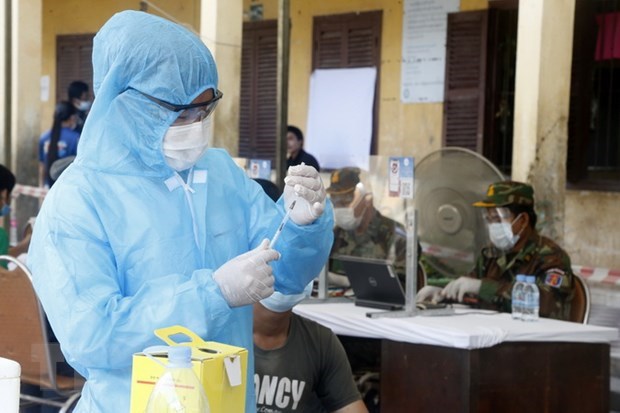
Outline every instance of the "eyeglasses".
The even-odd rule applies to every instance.
[[[355,190],[350,192],[345,194],[331,195],[330,196],[331,201],[334,207],[347,207],[353,202],[355,194]]]
[[[489,223],[511,222],[513,218],[511,211],[506,208],[488,208],[482,212],[482,216],[484,220]]]
[[[185,125],[204,120],[213,113],[219,101],[223,97],[223,93],[220,90],[216,89],[215,94],[213,98],[205,102],[182,105],[178,105],[167,102],[154,97],[142,92],[139,92],[146,97],[164,108],[174,112],[181,112],[173,124],[174,125]]]

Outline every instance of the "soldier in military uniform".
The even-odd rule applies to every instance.
[[[492,245],[483,248],[473,271],[467,276],[460,277],[443,288],[427,286],[418,293],[417,301],[429,300],[441,301],[447,298],[462,301],[465,296],[477,296],[480,307],[506,312],[511,312],[511,291],[517,274],[535,275],[537,285],[540,291],[540,316],[550,318],[568,320],[574,288],[574,276],[571,269],[570,259],[566,252],[551,240],[539,234],[535,229],[537,218],[534,208],[533,188],[528,184],[510,181],[491,184],[484,199],[473,204],[476,207],[484,208],[483,216],[487,224]]]
[[[345,255],[389,260],[393,262],[393,267],[405,285],[406,233],[403,225],[383,215],[374,208],[372,195],[360,180],[360,168],[346,167],[332,173],[328,192],[334,208],[335,219],[334,240],[330,256],[330,280],[342,284],[347,284],[342,278],[338,278],[335,274],[344,274],[342,263],[337,259],[337,255]]]
[[[360,179],[360,168],[347,167],[333,172],[330,179],[330,185],[327,190],[334,208],[335,219],[334,240],[330,256],[329,275],[330,283],[348,286],[342,262],[338,260],[338,255],[344,255],[391,260],[404,288],[406,276],[406,232],[403,225],[381,214],[373,205],[373,195]],[[367,372],[380,372],[381,340],[344,336],[340,335],[339,338],[346,352],[354,374],[359,376]],[[373,386],[364,395],[364,400],[370,412],[379,411],[378,403],[378,383],[373,381]],[[418,286],[424,285],[424,277],[418,268]],[[418,257],[421,250],[418,245]]]

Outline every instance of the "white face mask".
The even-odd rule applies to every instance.
[[[166,162],[171,167],[177,171],[181,171],[186,170],[194,166],[197,161],[202,157],[208,148],[209,144],[208,137],[212,119],[208,117],[200,122],[195,122],[187,125],[171,126],[166,133],[163,139],[163,150]]]
[[[494,246],[501,250],[506,251],[511,250],[518,241],[520,237],[520,234],[513,234],[512,227],[513,223],[520,218],[518,217],[510,223],[506,222],[493,223],[489,223],[488,226],[490,240]]]
[[[276,291],[269,297],[260,301],[263,306],[271,311],[281,313],[292,309],[296,305],[311,295],[313,283],[312,280],[305,288],[303,292],[299,294],[286,295]]]
[[[357,218],[355,215],[355,210],[365,196],[365,192],[361,186],[360,188],[356,189],[358,192],[355,199],[348,207],[334,207],[334,221],[335,225],[345,230],[353,230],[358,228],[363,218],[366,207],[361,212]]]
[[[80,102],[77,107],[78,110],[83,111],[87,111],[90,109],[92,102],[90,101],[84,100],[86,101],[80,101]]]
[[[360,224],[362,219],[362,215],[355,217],[354,213],[354,209],[351,207],[341,207],[339,208],[334,208],[334,218],[336,226],[340,227],[345,230],[352,230],[357,228]]]

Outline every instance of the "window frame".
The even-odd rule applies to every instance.
[[[591,102],[592,102],[594,82],[593,77],[596,63],[594,54],[592,53],[596,46],[597,26],[595,19],[595,3],[591,0],[576,0],[573,45],[573,59],[571,77],[570,110],[568,124],[567,184],[567,189],[620,192],[620,179],[609,179],[593,176],[588,170],[590,166],[588,158],[590,139]],[[616,173],[620,172],[620,159],[615,167]],[[620,2],[616,2],[617,9],[614,11],[620,11]],[[620,134],[615,138],[620,139]]]

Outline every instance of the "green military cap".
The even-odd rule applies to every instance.
[[[356,167],[346,167],[335,171],[331,174],[330,185],[326,191],[333,195],[339,195],[348,193],[354,191],[355,187],[360,181],[360,169]]]
[[[478,207],[501,207],[509,205],[518,205],[533,206],[534,202],[533,197],[533,189],[531,185],[525,183],[512,181],[503,181],[491,184],[488,188],[486,196],[483,200],[474,203],[473,206]]]

